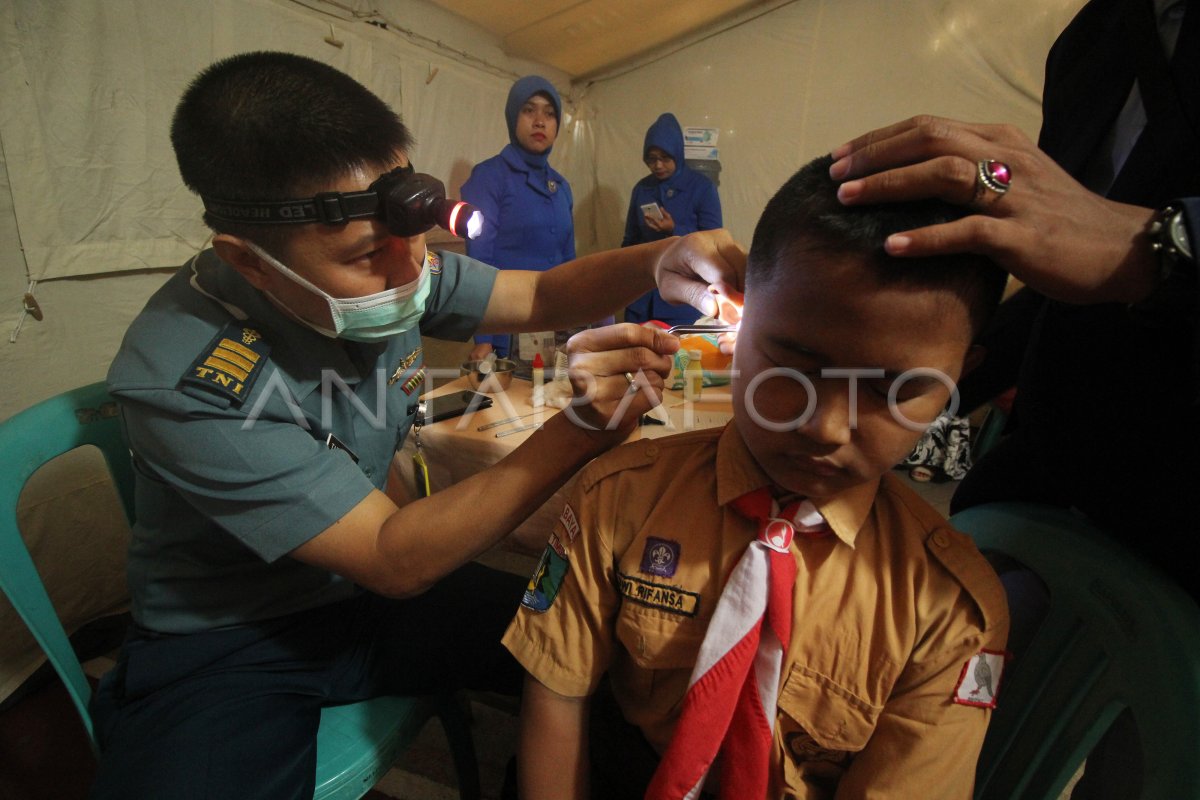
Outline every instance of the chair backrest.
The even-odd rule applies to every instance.
[[[1071,511],[1027,504],[1003,503],[970,508],[950,518],[954,526],[970,535],[986,555],[1007,557],[1032,571],[1047,588],[1045,614],[1006,668],[978,768],[975,798],[1057,798],[1082,762],[1118,716],[1127,711],[1133,718],[1141,746],[1143,798],[1200,798],[1200,764],[1195,747],[1200,738],[1200,607],[1178,586],[1152,566]],[[1148,519],[1146,536],[1162,535]]]
[[[122,437],[117,406],[100,382],[54,396],[0,423],[0,563],[0,585],[67,687],[95,749],[95,738],[88,705],[92,691],[17,526],[17,503],[21,492],[30,476],[49,460],[84,445],[93,445],[103,452],[129,521],[133,518],[133,479],[131,458]]]
[[[93,445],[102,451],[120,496],[127,520],[133,523],[133,472],[131,456],[122,435],[118,409],[101,382],[57,395],[0,423],[0,586],[37,640],[68,690],[96,752],[98,748],[88,706],[92,691],[17,526],[17,501],[29,477],[45,463],[80,446]],[[323,800],[359,798],[372,787],[435,712],[442,719],[458,775],[460,794],[463,799],[479,797],[478,768],[468,722],[454,695],[449,694],[430,697],[383,696],[353,704],[324,708],[317,738],[316,798]]]

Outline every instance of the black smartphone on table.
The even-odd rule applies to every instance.
[[[490,408],[493,404],[493,399],[485,394],[469,390],[464,390],[421,400],[418,408],[417,419],[424,425],[459,416],[465,413],[469,410],[474,411]]]

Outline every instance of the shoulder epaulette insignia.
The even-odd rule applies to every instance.
[[[224,407],[240,406],[249,394],[255,381],[265,365],[270,351],[270,346],[257,330],[243,323],[231,322],[211,340],[181,379],[180,389],[190,395]]]

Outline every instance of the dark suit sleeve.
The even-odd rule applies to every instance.
[[[716,186],[705,177],[704,188],[701,192],[700,200],[697,210],[697,230],[710,230],[722,227],[723,222],[721,205]]]

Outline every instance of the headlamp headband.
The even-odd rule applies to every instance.
[[[329,225],[340,225],[354,219],[378,218],[383,220],[392,235],[407,237],[424,233],[437,224],[464,238],[475,238],[482,226],[482,218],[477,210],[465,203],[447,200],[443,183],[432,176],[416,173],[411,163],[381,175],[363,192],[320,192],[310,198],[275,201],[230,201],[201,196],[205,211],[211,219],[227,223],[261,225],[297,224],[318,222]]]

